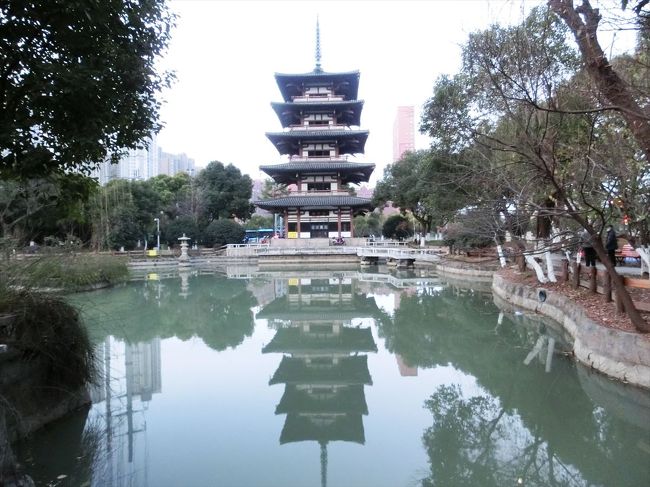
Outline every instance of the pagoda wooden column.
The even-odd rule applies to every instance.
[[[341,209],[339,206],[338,211],[338,219],[337,224],[338,236],[340,239],[341,235]]]
[[[289,221],[289,217],[288,208],[285,208],[284,213],[284,238],[288,238]]]
[[[350,238],[353,238],[354,233],[353,220],[353,210],[351,207],[350,212]]]
[[[297,209],[297,227],[296,225],[297,233],[297,237],[298,239],[302,237],[300,237],[301,231],[301,223],[300,221],[301,211],[299,207]]]

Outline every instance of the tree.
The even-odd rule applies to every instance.
[[[83,220],[81,204],[87,200],[97,187],[94,181],[77,174],[52,175],[47,178],[40,178],[21,181],[13,180],[0,180],[0,237],[4,238],[15,237],[19,240],[35,239],[54,233],[65,235],[66,231],[59,228],[61,223]],[[60,197],[65,194],[65,198]]]
[[[607,137],[621,131],[602,110],[595,110],[589,105],[593,94],[589,81],[579,70],[579,58],[566,44],[566,28],[548,9],[536,8],[521,24],[510,27],[493,26],[485,31],[472,33],[463,49],[462,71],[454,77],[442,78],[437,82],[433,97],[426,103],[423,127],[431,134],[436,145],[461,155],[469,176],[482,190],[477,205],[494,214],[493,221],[507,223],[511,209],[537,216],[540,243],[548,246],[551,226],[568,228],[567,219],[587,230],[592,236],[596,251],[611,276],[614,287],[634,325],[640,330],[647,330],[647,325],[635,308],[622,280],[609,260],[599,234],[615,213],[611,203],[628,181],[631,174],[628,167],[605,150]]]
[[[371,212],[364,215],[360,215],[355,217],[353,222],[355,237],[368,237],[372,235],[376,236],[380,235],[382,230],[381,215],[377,212]]]
[[[277,183],[271,179],[265,179],[263,185],[260,195],[261,199],[265,200],[289,195],[289,190],[287,184]]]
[[[200,197],[202,204],[203,218],[208,223],[221,218],[230,218],[234,217],[245,220],[251,216],[254,207],[250,202],[252,194],[252,179],[247,175],[242,175],[239,169],[231,164],[224,166],[220,161],[213,161],[197,175],[196,181],[201,193]]]
[[[178,244],[178,238],[184,234],[196,241],[200,236],[200,232],[196,221],[190,216],[180,216],[174,219],[166,221],[164,225],[161,225],[161,239],[170,245],[174,245]]]
[[[594,9],[588,0],[582,0],[579,6],[574,6],[573,0],[549,0],[548,5],[564,22],[573,34],[580,51],[581,57],[587,72],[604,99],[610,105],[599,108],[615,110],[623,118],[645,156],[645,161],[650,162],[650,120],[647,110],[641,106],[647,106],[647,100],[640,103],[638,97],[631,88],[614,68],[608,59],[598,40],[598,28],[601,18],[599,9]],[[640,15],[648,2],[639,1],[633,9]],[[627,5],[627,0],[622,0],[622,7]]]
[[[245,229],[255,230],[261,228],[273,228],[274,222],[272,216],[268,216],[256,214],[253,214],[250,219],[246,221],[245,225]]]
[[[132,2],[113,0],[97,2],[58,0],[39,0],[31,2],[3,2],[0,8],[0,141],[0,177],[39,177],[74,169],[87,171],[107,158],[117,163],[124,148],[134,148],[142,144],[142,140],[160,128],[158,93],[171,82],[171,74],[159,72],[155,64],[168,45],[174,18],[163,0]]]
[[[373,203],[377,206],[381,206],[390,201],[403,212],[408,211],[422,226],[425,232],[429,232],[433,225],[444,225],[465,203],[464,193],[469,192],[469,188],[461,189],[451,177],[455,170],[451,162],[452,156],[446,158],[428,149],[414,152],[406,152],[400,160],[386,168],[383,179],[378,183],[373,195]]]
[[[397,239],[401,240],[409,237],[413,235],[412,225],[409,223],[408,219],[401,215],[391,215],[384,223],[382,229],[382,235],[388,238]]]

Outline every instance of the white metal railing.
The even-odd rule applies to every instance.
[[[365,245],[372,247],[404,247],[408,246],[408,242],[403,241],[389,240],[367,240]]]
[[[301,248],[303,249],[295,248],[268,248],[259,252],[259,254],[279,256],[286,255],[319,255],[344,254],[353,255],[357,254],[357,247],[333,246],[335,247]]]
[[[376,247],[357,247],[357,255],[361,257],[386,257],[396,259],[416,259],[431,262],[440,260],[440,256],[438,252],[430,249],[418,249],[398,248]]]

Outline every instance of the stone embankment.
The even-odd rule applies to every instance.
[[[614,329],[598,324],[588,317],[583,308],[565,296],[541,287],[534,288],[524,284],[509,281],[498,273],[494,273],[492,287],[493,293],[505,301],[515,306],[536,312],[553,319],[562,325],[573,341],[573,354],[578,361],[610,377],[641,387],[650,389],[650,337],[641,334]]]
[[[482,280],[491,279],[493,275],[498,268],[498,264],[493,259],[481,261],[466,261],[448,258],[444,258],[440,262],[436,263],[436,270],[441,273],[453,275],[459,278],[473,279],[477,278]]]

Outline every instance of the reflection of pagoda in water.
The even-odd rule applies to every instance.
[[[368,414],[363,386],[372,384],[365,353],[378,351],[369,327],[351,325],[353,319],[373,317],[378,311],[374,301],[354,292],[352,280],[343,278],[324,279],[289,279],[286,294],[265,306],[256,317],[268,319],[271,326],[276,325],[278,330],[271,342],[263,348],[263,353],[284,353],[278,368],[270,381],[270,385],[284,383],[285,391],[276,409],[276,414],[287,414],[280,438],[280,444],[303,441],[317,441],[321,449],[321,483],[326,486],[327,470],[327,444],[332,441],[347,441],[363,444],[365,440],[362,416]]]

